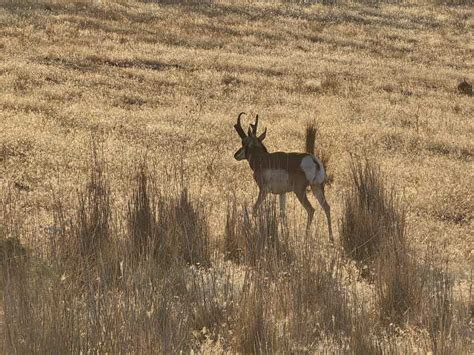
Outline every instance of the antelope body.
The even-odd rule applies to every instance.
[[[248,160],[254,178],[259,188],[259,194],[254,207],[254,213],[269,193],[280,195],[280,209],[283,216],[285,212],[286,193],[293,192],[306,210],[308,215],[307,224],[309,230],[315,211],[307,197],[306,192],[309,186],[325,213],[327,220],[330,240],[333,241],[330,212],[330,207],[325,198],[324,189],[326,174],[322,163],[312,152],[300,153],[293,153],[279,152],[269,153],[263,142],[266,136],[266,130],[257,138],[258,114],[255,124],[251,125],[246,135],[241,125],[241,116],[245,113],[240,113],[234,126],[242,141],[242,146],[234,155],[235,160]],[[307,147],[314,147],[314,136],[312,143],[308,141],[309,137],[307,136]],[[306,148],[310,150],[315,148]]]

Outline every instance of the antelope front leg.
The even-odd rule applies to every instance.
[[[284,194],[280,194],[279,197],[280,217],[282,221],[286,221],[286,194],[282,193]]]
[[[267,193],[262,189],[260,189],[259,192],[259,194],[256,202],[253,208],[253,214],[255,215],[257,212],[262,202],[263,202],[266,197]]]
[[[286,194],[284,193],[282,194],[279,195],[280,218],[281,226],[284,228],[288,228],[288,222],[286,212]]]

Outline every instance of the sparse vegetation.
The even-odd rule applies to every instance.
[[[395,3],[391,1],[283,1],[250,3],[238,1],[98,1],[28,0],[0,2],[0,288],[0,343],[5,353],[345,353],[412,353],[461,354],[474,352],[472,273],[472,180],[472,102],[469,43],[473,25],[472,6],[466,0]],[[248,168],[231,158],[240,143],[232,129],[237,112],[260,115],[269,129],[266,142],[271,151],[303,151],[305,122],[316,137],[316,152],[335,179],[325,190],[332,209],[333,223],[338,222],[334,245],[328,245],[325,218],[318,208],[310,234],[305,232],[305,213],[293,196],[287,199],[287,218],[282,221],[277,204],[269,198],[256,214],[248,210],[258,193]]]

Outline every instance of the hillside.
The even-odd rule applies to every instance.
[[[192,194],[207,206],[211,242],[219,248],[223,243],[227,202],[234,195],[239,203],[255,201],[258,192],[247,163],[234,161],[233,154],[242,145],[233,128],[238,113],[246,111],[245,125],[258,114],[262,128],[268,127],[266,143],[271,151],[301,151],[304,147],[304,131],[308,122],[316,122],[319,128],[317,148],[329,157],[328,170],[333,181],[326,191],[333,210],[336,240],[343,207],[342,197],[350,183],[350,160],[371,161],[379,165],[388,185],[398,190],[407,214],[407,235],[415,251],[431,254],[448,266],[464,293],[472,283],[474,182],[472,164],[474,148],[474,106],[472,97],[458,93],[457,84],[464,78],[473,83],[474,51],[472,36],[474,26],[472,5],[447,6],[430,3],[393,5],[381,2],[376,5],[344,3],[333,6],[318,4],[306,6],[291,3],[228,1],[178,4],[129,1],[4,1],[0,2],[0,188],[5,235],[14,228],[31,250],[44,243],[43,232],[32,235],[31,230],[45,231],[54,224],[58,198],[67,210],[73,209],[78,190],[90,176],[91,146],[96,144],[102,153],[115,204],[123,207],[140,162],[145,161],[164,191],[164,182],[182,174]],[[324,216],[318,207],[315,227],[321,238],[326,238]],[[287,206],[303,222],[303,210],[293,196]]]

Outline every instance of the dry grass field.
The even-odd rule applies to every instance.
[[[474,333],[473,265],[474,261],[473,207],[474,99],[456,89],[461,80],[474,81],[474,8],[468,1],[450,4],[433,1],[391,3],[382,1],[263,2],[232,1],[176,2],[131,1],[0,0],[0,251],[2,302],[0,329],[5,353],[138,353],[213,352],[380,353],[473,353]],[[259,114],[261,127],[268,127],[266,143],[270,151],[304,151],[306,125],[317,124],[316,152],[326,157],[331,183],[325,190],[332,209],[336,243],[329,245],[324,214],[318,207],[310,236],[304,233],[305,212],[294,197],[288,198],[288,223],[280,221],[272,198],[257,216],[250,212],[258,193],[248,163],[234,161],[233,154],[242,145],[232,126],[242,110],[246,127]]]

